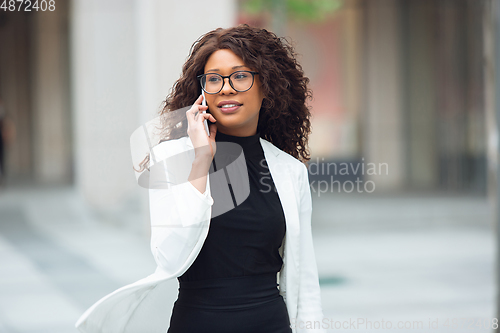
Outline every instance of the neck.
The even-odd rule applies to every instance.
[[[217,129],[217,133],[221,133],[227,135],[239,137],[245,137],[252,136],[258,133],[256,127],[254,130],[250,131],[236,130],[232,130],[234,131],[223,129],[221,130]]]

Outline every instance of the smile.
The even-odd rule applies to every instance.
[[[239,109],[241,105],[231,104],[227,104],[219,108],[222,113],[232,113]]]

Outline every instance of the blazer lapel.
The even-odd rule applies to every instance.
[[[296,196],[296,191],[293,185],[293,179],[291,175],[293,168],[286,168],[289,164],[279,158],[280,150],[278,149],[265,139],[260,138],[264,153],[273,181],[275,185],[284,211],[286,223],[286,252],[288,253],[292,251],[291,259],[289,253],[288,256],[287,264],[292,264],[296,271],[299,272],[299,264],[298,260],[299,256],[299,238],[300,234],[299,217]],[[293,264],[289,261],[292,259]]]

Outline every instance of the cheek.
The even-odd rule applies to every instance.
[[[209,108],[208,110],[211,112],[216,111],[217,108],[215,104],[215,101],[210,99],[211,98],[207,98],[207,105]]]

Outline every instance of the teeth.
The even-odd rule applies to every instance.
[[[226,108],[238,106],[237,104],[228,104],[221,106],[221,108]]]

